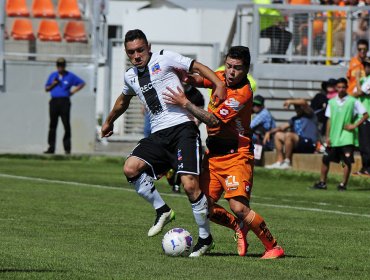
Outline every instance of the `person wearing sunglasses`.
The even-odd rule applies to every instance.
[[[357,98],[356,76],[359,76],[358,72],[360,72],[360,77],[365,77],[365,71],[363,63],[367,56],[367,54],[369,46],[368,40],[363,39],[359,39],[357,43],[357,53],[350,61],[348,70],[346,74],[346,76],[348,80],[348,87],[347,92],[349,95],[356,96]]]

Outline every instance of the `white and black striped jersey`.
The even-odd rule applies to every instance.
[[[166,86],[176,90],[178,86],[183,89],[181,82],[175,71],[177,69],[188,71],[191,69],[194,60],[174,52],[164,50],[152,54],[147,66],[143,69],[139,69],[135,67],[129,68],[124,75],[124,81],[123,94],[128,95],[137,95],[145,106],[148,111],[150,116],[151,128],[151,133],[186,122],[193,120],[193,116],[185,109],[179,106],[165,103],[163,97],[163,92],[167,91]]]

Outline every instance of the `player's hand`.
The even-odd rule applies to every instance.
[[[267,132],[266,133],[263,140],[263,145],[264,145],[268,142],[270,141],[270,134],[271,133]]]
[[[227,95],[226,88],[224,84],[221,85],[223,86],[217,86],[214,91],[212,95],[212,101],[216,107],[219,105],[226,99]]]
[[[291,104],[290,100],[288,99],[289,100],[285,100],[283,106],[285,109],[289,109],[289,108]]]
[[[355,129],[356,127],[356,125],[352,124],[348,124],[344,126],[344,129],[348,131],[351,131]]]
[[[113,133],[113,128],[114,128],[113,124],[105,123],[104,123],[101,129],[101,138],[108,137],[110,137]]]
[[[331,143],[330,138],[327,138],[326,141],[326,146],[329,147],[331,146]]]
[[[183,90],[179,87],[177,87],[177,92],[170,88],[171,87],[166,87],[166,89],[170,92],[163,92],[163,99],[164,99],[166,103],[170,104],[179,105],[183,107],[185,107],[185,106],[188,101]]]

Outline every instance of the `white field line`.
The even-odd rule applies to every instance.
[[[130,188],[117,187],[113,187],[102,185],[82,183],[70,181],[64,181],[47,179],[31,177],[11,175],[7,174],[0,173],[0,177],[13,179],[33,181],[39,182],[60,184],[86,187],[102,189],[117,190],[131,192],[135,192],[135,190]],[[269,207],[278,208],[299,210],[301,211],[318,212],[334,214],[340,215],[361,217],[370,218],[370,214],[364,214],[332,210],[328,210],[319,208],[313,208],[301,207],[286,205],[278,205],[274,204],[253,202],[253,204],[258,205]],[[162,196],[185,198],[185,196],[176,194],[165,193],[161,193]]]

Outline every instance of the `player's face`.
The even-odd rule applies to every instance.
[[[347,90],[347,85],[344,83],[339,83],[336,85],[336,89],[337,91],[339,96],[343,96],[347,94],[346,92]]]
[[[126,43],[125,45],[125,49],[126,53],[130,60],[130,61],[135,67],[140,68],[144,68],[147,64],[150,58],[150,45],[149,45],[142,39],[136,39],[134,40]]]
[[[228,56],[225,62],[225,70],[226,82],[227,86],[234,86],[238,84],[245,78],[247,74],[247,70],[242,61],[238,59],[234,59],[229,57]]]

